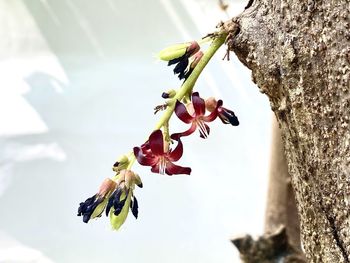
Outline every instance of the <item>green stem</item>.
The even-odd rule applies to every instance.
[[[156,130],[160,129],[164,124],[168,123],[169,120],[174,112],[176,99],[177,100],[181,101],[186,94],[190,92],[193,88],[198,78],[202,71],[216,52],[222,45],[224,43],[226,36],[225,34],[221,34],[215,38],[191,74],[183,84],[169,104],[169,105],[154,128]],[[127,169],[130,169],[135,161],[135,157],[134,155],[130,158],[130,162]]]
[[[170,142],[170,138],[169,127],[169,122],[165,122],[167,123],[164,123],[163,127],[164,129],[163,131],[164,139],[166,142]]]
[[[127,170],[131,170],[131,168],[136,160],[136,158],[134,154],[130,157],[128,167],[127,165]]]

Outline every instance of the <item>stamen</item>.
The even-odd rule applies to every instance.
[[[166,166],[166,161],[164,157],[161,157],[160,161],[159,162],[159,173],[163,175],[165,174]]]
[[[199,126],[200,133],[204,136],[202,137],[207,138],[209,134],[208,133],[207,129],[206,128],[203,121],[199,120],[197,120],[197,123],[196,121],[198,128]]]

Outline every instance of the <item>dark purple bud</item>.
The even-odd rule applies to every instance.
[[[163,97],[161,98],[168,99],[169,98],[169,94],[165,92],[163,92],[161,96]]]
[[[239,124],[238,118],[235,116],[234,112],[230,110],[223,107],[219,107],[218,111],[218,115],[221,120],[224,124],[230,124],[234,126],[238,126]]]
[[[179,74],[179,79],[182,79],[185,74],[185,72],[189,63],[188,59],[183,60],[179,61],[177,65],[175,66],[174,71],[173,69],[174,74]]]
[[[166,92],[163,92],[162,94],[162,98],[166,99],[171,98],[172,98],[176,95],[176,91],[173,89],[170,90]]]
[[[185,70],[179,74],[179,79],[185,79],[185,80],[190,76],[194,69],[197,65],[203,56],[203,52],[202,51],[198,51],[198,52],[194,54],[191,58],[190,62],[189,63],[189,67]]]
[[[138,216],[138,202],[136,198],[137,197],[134,197],[134,201],[129,204],[132,206],[130,206],[132,213],[137,220]]]
[[[78,216],[83,216],[83,222],[87,224],[90,219],[92,214],[98,205],[103,202],[104,198],[101,198],[97,196],[99,195],[94,195],[86,200],[85,202],[80,203],[80,205],[78,209]]]
[[[114,208],[114,204],[118,204],[118,202],[119,202],[122,191],[122,189],[121,188],[117,188],[112,194],[109,198],[106,208],[106,215],[107,217],[109,213],[111,208],[112,208],[112,205]]]
[[[126,199],[124,199],[120,201],[119,201],[117,205],[114,205],[115,210],[114,213],[115,216],[118,216],[121,212],[124,206],[127,199],[127,197],[124,198]]]

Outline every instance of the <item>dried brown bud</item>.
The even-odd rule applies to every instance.
[[[106,178],[101,185],[99,190],[98,193],[99,196],[104,197],[110,192],[114,191],[116,187],[116,182],[109,178]]]
[[[206,109],[210,112],[212,112],[216,109],[217,103],[216,99],[214,97],[210,97],[206,99],[205,102]]]
[[[142,187],[142,183],[140,178],[137,174],[130,170],[125,170],[127,169],[123,170],[122,170],[118,176],[118,178],[116,182],[118,186],[122,186],[124,184],[127,189],[134,188],[135,183],[137,186]]]

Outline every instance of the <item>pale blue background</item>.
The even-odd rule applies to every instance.
[[[86,225],[76,214],[78,203],[95,193],[103,178],[113,176],[111,166],[119,155],[129,151],[134,146],[142,143],[160,116],[153,116],[153,106],[163,103],[160,95],[162,91],[177,87],[180,83],[164,63],[156,61],[155,54],[169,44],[197,39],[214,30],[218,21],[227,19],[227,15],[218,8],[218,1],[200,0],[132,0],[0,0],[0,9],[0,164],[0,263],[25,262],[56,263],[97,262],[131,262],[174,263],[182,262],[221,263],[238,262],[237,252],[228,239],[235,235],[248,232],[255,235],[262,232],[265,202],[270,138],[270,112],[267,98],[252,83],[249,71],[238,62],[232,53],[230,62],[221,60],[225,51],[223,47],[205,71],[196,88],[203,96],[215,96],[223,98],[225,105],[235,111],[241,123],[239,127],[225,126],[218,122],[212,124],[210,138],[202,141],[197,134],[185,140],[185,152],[180,164],[192,166],[192,176],[167,177],[149,173],[149,169],[135,164],[134,168],[142,177],[145,188],[136,190],[140,208],[138,221],[130,216],[120,232],[111,232],[108,220],[104,218]],[[229,16],[242,11],[247,1],[230,1]],[[184,127],[175,119],[172,126],[175,133]]]

